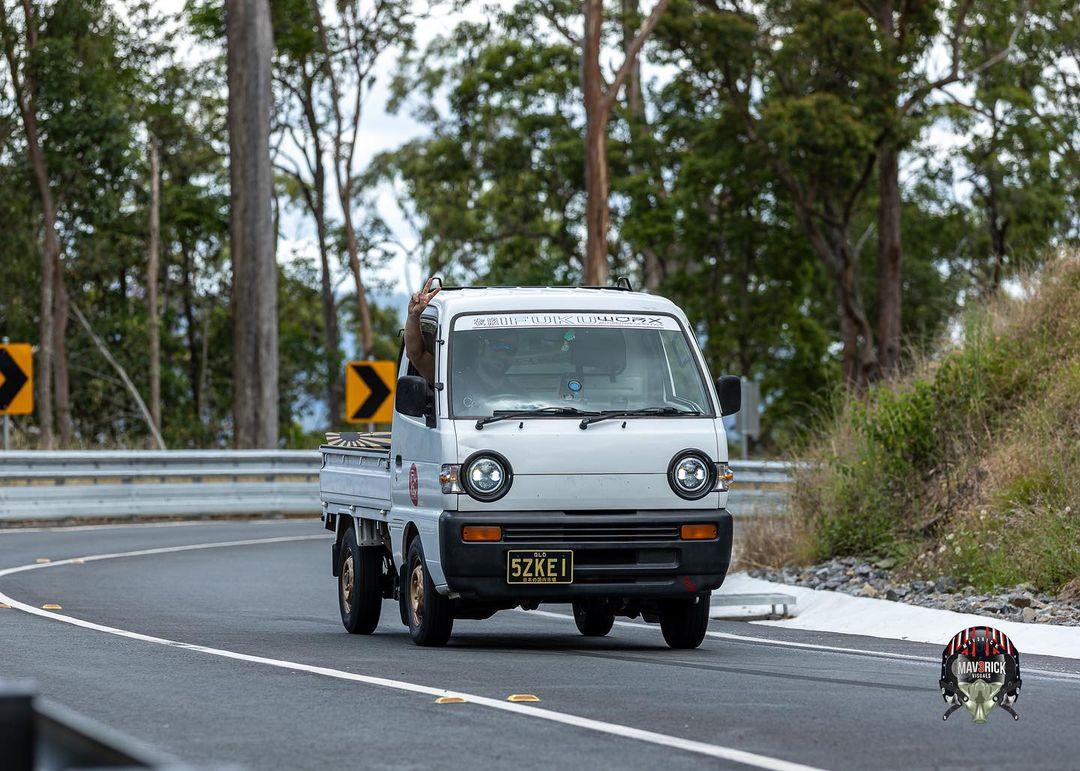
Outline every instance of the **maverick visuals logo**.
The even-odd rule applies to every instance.
[[[943,651],[941,675],[939,683],[944,700],[950,705],[943,716],[944,720],[961,707],[966,707],[976,723],[984,723],[994,706],[1000,706],[1018,721],[1019,717],[1012,706],[1017,700],[1022,683],[1019,668],[1019,652],[1005,634],[989,627],[971,627],[955,635]]]

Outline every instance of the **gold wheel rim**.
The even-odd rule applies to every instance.
[[[413,618],[414,626],[418,627],[421,625],[424,603],[424,576],[422,564],[417,564],[412,571],[410,579],[410,607]]]
[[[354,562],[351,552],[346,558],[341,571],[341,592],[342,604],[346,614],[351,614],[352,606],[354,569]]]

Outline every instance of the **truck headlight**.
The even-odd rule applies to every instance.
[[[674,492],[681,497],[688,500],[695,500],[703,497],[713,490],[716,480],[716,467],[712,460],[701,451],[693,450],[687,450],[676,455],[669,465],[668,474],[669,483]]]
[[[461,466],[462,470],[459,479],[461,484],[467,493],[476,500],[487,502],[495,501],[504,496],[511,486],[513,475],[508,461],[500,454],[490,451],[481,451],[470,456]]]

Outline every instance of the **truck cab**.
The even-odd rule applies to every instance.
[[[739,409],[739,378],[720,378],[714,385],[685,314],[669,300],[620,288],[445,288],[422,313],[421,331],[435,362],[434,382],[424,378],[402,354],[390,435],[343,434],[336,446],[324,445],[320,478],[324,524],[337,534],[332,555],[343,623],[350,632],[371,633],[377,625],[383,598],[397,597],[402,620],[418,645],[445,644],[456,618],[482,619],[509,608],[536,609],[541,603],[571,603],[579,630],[590,637],[608,634],[617,615],[661,623],[665,639],[672,647],[696,647],[705,636],[711,591],[722,585],[731,558],[732,520],[725,508],[730,475],[723,417]]]

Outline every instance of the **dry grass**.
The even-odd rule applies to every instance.
[[[755,568],[779,568],[789,564],[803,564],[812,557],[813,551],[810,533],[803,518],[787,515],[783,516],[757,516],[740,519],[736,526],[736,535],[732,570],[747,570]]]

